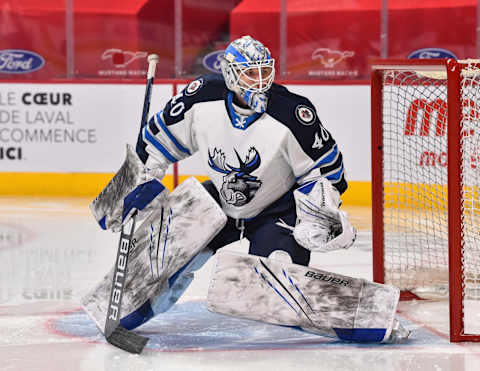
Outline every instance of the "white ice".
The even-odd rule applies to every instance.
[[[149,344],[141,355],[131,355],[106,343],[96,327],[80,309],[79,299],[104,275],[114,262],[117,245],[117,235],[100,230],[88,210],[89,199],[54,199],[2,197],[0,201],[0,370],[45,370],[54,371],[107,370],[112,371],[143,370],[330,370],[401,371],[480,370],[480,344],[473,343],[453,344],[448,342],[448,306],[446,302],[422,301],[401,302],[398,313],[403,324],[413,332],[409,343],[398,345],[365,345],[344,343],[333,339],[306,334],[297,330],[226,317],[208,312],[204,302],[214,258],[198,273],[195,281],[175,307],[139,329],[139,333],[150,338]],[[311,265],[330,271],[358,277],[371,278],[371,234],[369,228],[369,209],[347,208],[360,231],[355,247],[346,251],[313,255]],[[246,252],[248,244],[245,240],[225,248]]]

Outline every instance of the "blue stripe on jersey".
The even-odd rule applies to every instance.
[[[312,169],[318,168],[330,163],[331,163],[334,161],[338,154],[338,149],[336,144],[335,144],[331,152],[328,156],[321,158],[320,160]]]
[[[331,180],[338,180],[340,179],[344,169],[343,164],[342,164],[339,170],[336,172],[332,174],[326,176],[326,179]]]
[[[172,155],[171,155],[163,145],[155,139],[155,137],[150,134],[147,129],[148,129],[148,125],[146,126],[145,126],[143,130],[144,136],[145,139],[151,144],[160,152],[171,162],[173,163],[179,161]]]
[[[189,155],[191,155],[190,151],[186,148],[182,146],[174,136],[168,129],[161,117],[161,113],[164,111],[161,111],[156,114],[156,121],[161,128],[166,134],[168,137],[180,151],[185,153]]]
[[[297,181],[315,169],[329,164],[334,162],[338,155],[338,149],[337,144],[335,144],[328,155],[321,158],[320,159],[310,170],[300,176],[296,177],[296,181]],[[342,164],[342,169],[343,167],[343,162]]]

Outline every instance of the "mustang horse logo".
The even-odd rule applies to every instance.
[[[355,52],[351,51],[342,51],[332,50],[328,48],[317,48],[312,54],[312,60],[319,59],[322,64],[327,68],[332,68],[343,60],[347,58],[355,56]]]
[[[209,159],[208,164],[212,169],[225,175],[223,178],[223,182],[220,193],[226,203],[235,206],[243,206],[251,200],[260,187],[262,183],[257,177],[250,174],[260,167],[261,161],[258,151],[253,147],[250,148],[244,162],[235,149],[235,153],[239,163],[239,167],[235,167],[225,163],[225,154],[220,150],[214,147],[213,154],[209,153]]]
[[[140,51],[132,52],[134,51],[126,51],[119,49],[109,49],[104,51],[101,58],[103,60],[111,59],[112,62],[116,68],[123,68],[125,67],[137,59],[142,58],[146,58],[148,53]]]

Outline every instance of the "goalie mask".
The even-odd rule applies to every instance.
[[[228,89],[240,95],[245,101],[247,105],[259,113],[263,113],[266,109],[268,101],[267,91],[269,90],[273,82],[275,73],[274,64],[274,60],[271,56],[269,50],[263,44],[249,36],[245,36],[235,40],[228,46],[221,61],[221,70]]]

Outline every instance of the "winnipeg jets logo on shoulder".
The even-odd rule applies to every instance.
[[[217,172],[224,174],[222,186],[220,190],[220,194],[227,204],[235,206],[242,206],[246,204],[250,201],[263,183],[255,176],[250,174],[260,167],[261,161],[258,151],[252,146],[243,162],[236,150],[234,150],[239,163],[239,167],[232,166],[226,163],[224,151],[214,148],[212,155],[209,149],[208,158],[209,156],[208,165]]]
[[[309,107],[304,105],[298,105],[296,108],[295,113],[297,118],[301,124],[308,126],[312,125],[315,122],[316,118],[315,112]]]
[[[187,87],[185,91],[185,93],[188,97],[189,96],[196,94],[203,85],[203,78],[199,78],[199,79],[192,81]]]

